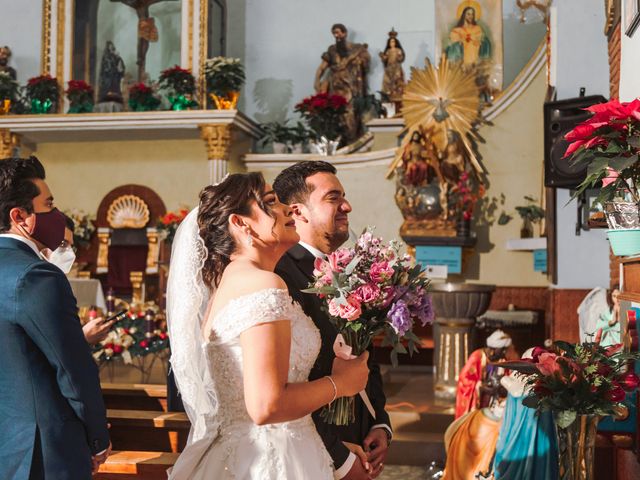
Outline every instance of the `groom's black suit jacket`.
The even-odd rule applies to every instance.
[[[316,362],[309,375],[309,380],[315,380],[331,374],[334,356],[333,345],[338,332],[328,315],[322,308],[322,302],[317,295],[301,292],[308,287],[313,278],[315,256],[299,244],[293,247],[282,257],[275,270],[284,280],[293,299],[299,302],[306,314],[312,318],[320,332],[322,340],[322,346]],[[369,357],[370,374],[366,390],[376,413],[376,420],[370,415],[360,396],[356,396],[355,405],[355,422],[348,426],[327,425],[320,416],[320,409],[312,415],[318,431],[334,463],[336,469],[341,467],[349,455],[349,451],[341,442],[346,441],[361,445],[373,425],[385,424],[390,427],[389,415],[384,410],[386,400],[383,390],[380,367]]]

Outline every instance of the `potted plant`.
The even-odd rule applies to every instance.
[[[129,90],[129,107],[134,111],[150,111],[157,110],[161,102],[159,98],[155,94],[153,89],[143,83],[135,83]]]
[[[167,91],[169,102],[170,100],[172,110],[183,110],[195,108],[199,105],[193,98],[196,90],[196,81],[190,70],[181,68],[177,64],[173,67],[162,71],[159,78],[160,88]]]
[[[295,106],[295,111],[301,114],[313,132],[316,141],[319,145],[319,153],[330,154],[334,153],[339,143],[343,125],[342,117],[346,111],[348,102],[344,96],[325,93],[319,93],[304,99]]]
[[[41,75],[29,79],[26,88],[27,100],[31,107],[31,113],[38,113],[36,114],[48,113],[57,111],[60,94],[60,89],[57,80],[49,75]]]
[[[19,87],[17,82],[13,80],[9,73],[5,72],[0,72],[0,114],[9,114],[13,105],[15,105],[18,100],[19,94]]]
[[[236,108],[240,90],[245,81],[245,76],[244,67],[238,58],[232,58],[219,56],[207,60],[204,68],[208,92],[217,109],[227,110]]]
[[[93,94],[94,96],[94,90],[91,85],[82,80],[70,80],[68,83],[68,87],[65,92],[70,105],[68,113],[89,113],[93,111],[94,103]]]
[[[456,227],[456,235],[459,237],[469,237],[471,234],[471,222],[476,204],[484,195],[486,188],[466,171],[460,174],[460,178],[454,191],[452,197],[455,207],[455,213],[457,218]]]
[[[574,197],[580,195],[585,189],[600,186],[600,193],[594,202],[603,204],[609,228],[609,238],[615,255],[630,255],[640,252],[640,164],[639,160],[640,146],[640,99],[622,103],[615,99],[607,102],[591,106],[585,109],[593,113],[592,117],[578,125],[564,137],[570,144],[565,154],[575,166],[587,168],[587,176],[574,193]]]
[[[602,333],[602,328],[595,335],[595,340],[579,344],[557,341],[550,350],[534,347],[531,359],[511,362],[501,362],[500,366],[524,374],[526,379],[526,395],[521,404],[541,411],[551,411],[555,419],[558,437],[560,478],[568,480],[584,480],[593,478],[593,458],[597,425],[601,417],[609,415],[618,416],[627,409],[625,403],[626,393],[637,390],[640,379],[629,367],[633,360],[640,358],[640,353],[624,353],[622,344],[615,344],[606,348],[600,345]]]
[[[521,238],[529,238],[533,237],[533,224],[539,223],[545,216],[545,211],[537,204],[537,200],[530,196],[525,196],[524,198],[527,203],[525,206],[520,206],[514,207],[523,221],[520,234]]]
[[[297,149],[299,154],[302,150],[302,146],[309,138],[310,132],[302,122],[297,122],[296,126],[288,126],[288,119],[283,122],[271,122],[260,125],[264,133],[262,137],[257,141],[258,148],[265,149],[267,145],[272,144],[273,152],[278,154],[289,153],[295,153]]]

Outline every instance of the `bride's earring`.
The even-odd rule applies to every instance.
[[[253,239],[250,231],[248,232],[247,233],[247,244],[250,248],[251,247],[253,246]]]

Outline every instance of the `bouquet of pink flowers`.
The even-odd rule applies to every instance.
[[[432,322],[434,316],[430,297],[428,293],[429,281],[419,265],[413,266],[410,256],[399,254],[400,243],[393,241],[385,245],[381,239],[373,236],[370,229],[366,229],[352,248],[340,248],[325,259],[316,259],[314,274],[315,280],[312,287],[303,291],[316,294],[324,299],[326,308],[339,332],[334,349],[337,355],[347,358],[351,355],[360,355],[368,348],[374,336],[384,333],[385,339],[383,345],[392,345],[391,361],[396,366],[398,353],[416,352],[419,339],[412,330],[416,320],[425,325]],[[340,398],[324,409],[322,415],[326,422],[338,425],[346,425],[354,421],[353,398]],[[366,394],[361,394],[367,405]],[[407,342],[408,349],[404,346],[403,339]]]

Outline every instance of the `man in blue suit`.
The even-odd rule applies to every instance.
[[[54,251],[63,240],[65,220],[63,214],[54,208],[52,195],[45,181],[45,170],[35,156],[28,159],[0,159],[0,366],[0,479],[14,479],[79,480],[88,479],[111,451],[105,409],[100,387],[97,368],[83,335],[77,312],[76,302],[67,279],[60,269],[44,260],[39,252],[46,247]]]

